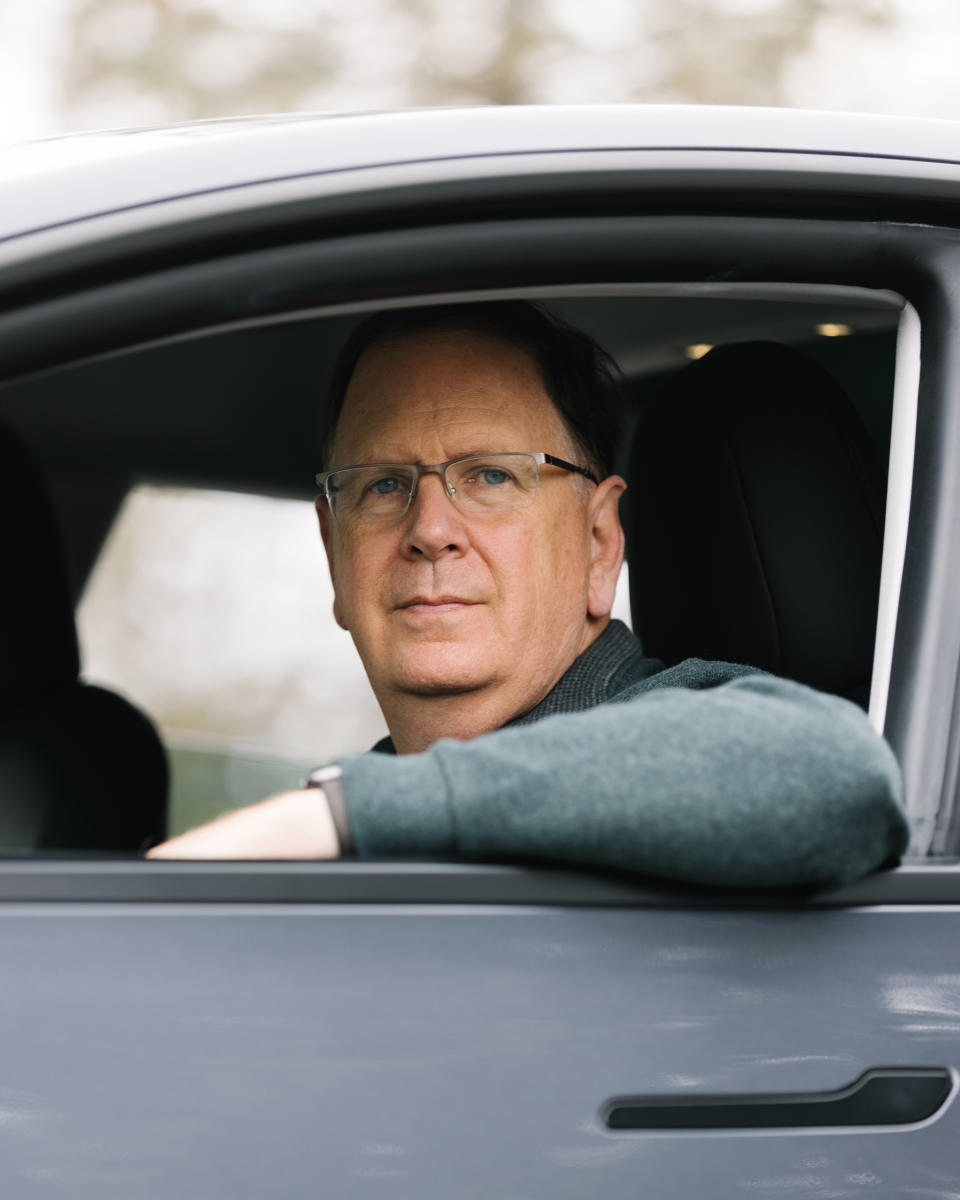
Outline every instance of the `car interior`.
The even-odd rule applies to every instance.
[[[632,624],[648,652],[670,665],[691,656],[746,663],[867,704],[873,660],[899,311],[892,303],[839,295],[723,298],[676,288],[632,294],[530,296],[597,339],[622,369],[620,470],[629,484],[624,503]],[[287,313],[284,319],[153,341],[39,370],[0,387],[0,482],[5,494],[3,534],[8,570],[3,596],[7,691],[0,760],[0,852],[138,855],[170,829],[167,801],[171,737],[153,713],[123,697],[123,682],[88,683],[78,653],[74,616],[128,495],[141,486],[205,489],[313,503],[318,417],[337,350],[363,312]],[[209,778],[199,772],[186,786],[209,790]]]

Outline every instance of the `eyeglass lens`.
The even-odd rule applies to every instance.
[[[524,506],[530,501],[538,483],[539,464],[533,455],[518,452],[472,456],[449,464],[443,471],[447,489],[455,503],[465,511],[476,512],[502,511]],[[348,468],[334,473],[328,479],[327,487],[337,519],[349,523],[363,523],[401,516],[407,509],[414,493],[420,473],[415,467],[398,465],[375,465]]]

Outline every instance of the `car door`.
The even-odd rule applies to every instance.
[[[958,867],[921,861],[821,895],[715,893],[544,867],[431,863],[209,864],[145,863],[92,857],[0,862],[0,944],[4,961],[0,1180],[10,1195],[122,1196],[312,1194],[523,1197],[603,1195],[948,1195],[957,1190],[958,986],[950,952],[959,931]],[[818,163],[817,192],[799,155],[762,177],[735,157],[722,169],[690,152],[681,197],[635,153],[613,180],[581,156],[568,197],[554,170],[457,163],[424,184],[423,165],[368,188],[346,177],[247,211],[240,229],[234,192],[217,212],[214,198],[98,219],[8,252],[18,286],[32,285],[0,318],[6,409],[24,423],[41,419],[18,385],[33,372],[181,335],[321,308],[334,311],[437,296],[632,288],[769,295],[776,287],[865,290],[905,302],[872,715],[901,757],[920,854],[953,819],[959,609],[948,602],[958,560],[955,465],[945,451],[955,430],[956,230],[926,221],[876,219],[877,159]],[[454,222],[445,208],[452,194],[474,197],[474,208]]]
[[[319,1186],[350,1195],[576,1196],[601,1187],[606,1195],[818,1193],[949,1194],[956,1181],[957,979],[950,956],[958,925],[955,869],[907,868],[807,902],[763,897],[691,897],[600,878],[513,868],[357,864],[326,867],[183,866],[4,864],[0,935],[8,981],[3,993],[4,1187],[17,1195],[308,1195]]]

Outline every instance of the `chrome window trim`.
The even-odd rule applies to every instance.
[[[870,720],[879,734],[884,732],[896,624],[906,547],[912,489],[917,409],[920,372],[920,322],[916,309],[905,301],[898,329],[888,481],[878,615],[869,711]],[[924,811],[912,811],[919,852],[924,853],[932,835],[932,821],[935,816]],[[919,843],[925,840],[927,844],[919,851]]]

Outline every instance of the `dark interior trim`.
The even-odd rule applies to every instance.
[[[162,268],[135,277],[64,290],[0,312],[0,380],[8,380],[157,341],[263,322],[346,305],[375,305],[393,300],[512,287],[539,288],[637,283],[809,283],[893,290],[910,298],[923,274],[922,260],[932,240],[927,230],[867,222],[723,216],[590,216],[447,224],[293,242],[265,248],[256,245],[226,256]]]

